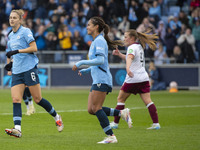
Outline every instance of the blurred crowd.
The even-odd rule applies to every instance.
[[[93,16],[99,16],[103,18],[106,23],[110,26],[110,38],[114,40],[123,40],[123,32],[131,28],[131,29],[135,29],[139,32],[144,32],[151,28],[152,32],[148,34],[156,33],[159,35],[158,48],[156,51],[152,51],[149,47],[146,47],[145,52],[146,58],[154,59],[156,65],[170,62],[171,57],[177,63],[195,63],[199,62],[200,54],[200,0],[0,0],[0,51],[5,51],[6,46],[7,36],[11,30],[8,21],[9,15],[12,9],[23,9],[25,12],[23,25],[31,29],[35,38],[39,50],[44,51],[51,51],[62,50],[67,51],[88,50],[89,47],[92,41],[92,37],[87,34],[86,28],[88,20]],[[176,10],[170,11],[168,10],[175,5]],[[126,49],[124,47],[120,47],[121,51]],[[183,10],[187,7],[187,11]],[[173,1],[173,4],[168,3]]]

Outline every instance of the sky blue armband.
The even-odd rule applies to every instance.
[[[78,62],[75,64],[77,67],[77,68],[81,66],[81,65],[85,65],[94,66],[100,65],[104,63],[104,57],[100,55],[98,55],[95,59],[89,60],[82,60]]]
[[[91,68],[90,67],[86,69],[81,69],[80,72],[82,75],[86,74],[90,72],[91,72]]]

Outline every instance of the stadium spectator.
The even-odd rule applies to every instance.
[[[192,29],[192,35],[194,36],[195,40],[196,51],[198,52],[199,56],[198,58],[200,62],[200,19],[198,20],[196,20],[192,17],[191,16],[189,23]]]
[[[154,61],[155,65],[159,65],[164,64],[168,62],[168,59],[166,58],[168,58],[166,53],[163,48],[163,46],[161,42],[159,42],[158,45],[158,49],[155,50],[154,55]]]
[[[55,11],[57,9],[57,5],[55,1],[56,0],[49,0],[46,6],[47,14],[48,12],[48,17],[51,17],[54,13],[54,9]]]
[[[2,28],[2,24],[6,22],[7,21],[7,17],[5,13],[5,2],[7,1],[4,0],[2,2],[1,0],[0,9],[0,30]]]
[[[180,7],[180,10],[182,10],[183,5],[184,7],[184,3],[185,3],[189,0],[176,0],[176,5]],[[186,3],[186,5],[187,5],[187,4]]]
[[[200,18],[200,8],[197,8],[193,11],[192,12],[191,16],[193,19],[193,21],[199,20]]]
[[[118,26],[118,30],[120,30],[124,33],[126,31],[130,29],[130,22],[128,20],[127,16],[123,16],[123,18],[122,22],[120,22]]]
[[[129,9],[128,15],[128,19],[130,22],[130,28],[135,29],[136,29],[139,24],[138,19],[139,14],[140,16],[139,12],[140,14],[140,9],[137,1],[135,0],[131,0],[129,6],[130,4]]]
[[[147,18],[144,18],[142,23],[138,26],[136,30],[138,31],[136,32],[146,32],[149,28],[152,29],[152,33],[155,33],[155,29],[154,25],[150,23],[149,18],[145,17]]]
[[[5,35],[7,38],[9,33],[11,30],[11,29],[8,25],[8,23],[3,23],[2,25],[2,29],[1,33]]]
[[[79,31],[75,31],[74,34],[72,41],[72,50],[76,51],[79,50],[84,50],[88,49],[88,47],[86,43],[85,43],[83,39],[80,35],[80,32]]]
[[[12,0],[6,0],[5,8],[5,12],[6,16],[9,16],[10,12],[11,12],[13,7],[14,7],[12,4]]]
[[[58,29],[60,25],[59,22],[59,18],[60,16],[56,14],[54,14],[51,16],[50,23],[51,21],[50,26],[51,29],[49,29],[57,35],[58,33],[57,29]]]
[[[108,22],[108,15],[105,10],[103,6],[101,5],[99,6],[98,7],[98,14],[97,15],[102,18],[105,22]]]
[[[74,3],[73,5],[73,9],[71,9],[71,10],[69,14],[70,15],[66,15],[67,25],[69,24],[70,20],[74,22],[75,22],[76,25],[80,25],[79,20],[80,22],[80,8],[78,3]]]
[[[157,0],[155,0],[154,2],[153,0],[153,4],[154,5],[150,6],[149,11],[149,19],[152,24],[156,27],[157,27],[159,21],[161,16],[161,9],[159,4]]]
[[[71,42],[72,34],[68,29],[68,26],[64,25],[61,25],[59,28],[58,34],[59,44],[61,49],[64,50],[71,50],[72,46],[72,40]]]
[[[173,53],[172,58],[174,58],[175,59],[175,63],[184,63],[184,57],[180,47],[177,45],[176,45],[173,50]]]
[[[166,52],[168,57],[170,58],[171,57],[173,53],[173,49],[176,44],[177,46],[176,37],[176,36],[173,30],[169,27],[167,27],[166,32],[165,40],[166,48]]]
[[[58,41],[57,37],[54,32],[48,32],[46,36],[46,44],[47,50],[53,50],[53,51],[57,50],[58,45]]]
[[[0,51],[4,51],[6,48],[6,44],[8,39],[6,35],[2,33],[2,31],[0,28]]]
[[[125,108],[125,103],[128,97],[132,94],[139,94],[149,111],[151,118],[153,122],[153,125],[146,129],[160,129],[160,125],[158,121],[158,117],[156,108],[150,97],[150,90],[149,77],[145,69],[144,49],[147,43],[151,49],[155,50],[156,48],[156,44],[154,40],[159,38],[154,34],[149,35],[144,33],[138,32],[136,30],[132,29],[127,31],[126,30],[124,37],[125,37],[124,42],[124,44],[127,48],[128,46],[127,50],[126,55],[122,54],[117,48],[113,51],[113,55],[117,55],[118,56],[122,59],[126,60],[126,72],[127,72],[125,80],[121,88],[118,96],[116,109],[121,110]],[[121,118],[116,116],[113,122],[110,124],[112,128],[118,128],[118,124],[120,119]],[[136,42],[138,42],[139,40],[140,44]]]
[[[37,45],[38,50],[46,50],[46,46],[45,33],[46,35],[45,30],[45,26],[44,25],[40,25],[38,29],[35,34],[35,41]]]
[[[178,13],[173,14],[175,15],[169,17],[170,19],[169,24],[169,26],[173,31],[174,34],[175,32],[176,38],[179,37],[182,23],[181,22],[178,17]]]
[[[191,0],[190,4],[190,8],[189,8],[191,12],[196,8],[198,8],[200,5],[200,0]]]
[[[28,17],[34,19],[35,17],[35,11],[37,7],[38,6],[40,5],[37,5],[39,1],[33,0],[25,0],[23,5],[23,9],[26,10],[28,10]],[[39,7],[43,9],[41,10],[45,10],[41,7]],[[40,10],[39,8],[38,13]],[[44,18],[43,14],[42,15]],[[22,2],[23,4],[23,1]]]
[[[7,39],[8,41],[7,35],[6,37],[3,33],[2,35],[2,31],[0,28],[0,52],[3,52],[1,53],[0,54],[0,63],[3,63],[3,65],[6,61],[5,53],[2,51],[5,51],[6,47]]]
[[[187,28],[189,28],[184,24],[181,25],[180,35],[184,34],[185,33]]]
[[[88,34],[92,36],[94,41],[92,43],[89,50],[89,60],[83,60],[79,61],[73,66],[72,70],[75,71],[81,66],[84,65],[89,65],[90,67],[86,69],[82,69],[77,73],[81,76],[83,74],[91,72],[91,74],[93,81],[88,100],[88,112],[92,115],[96,115],[99,121],[102,128],[107,136],[103,141],[97,142],[100,144],[117,143],[117,140],[109,124],[109,121],[107,116],[117,116],[121,115],[126,120],[129,125],[131,125],[131,120],[129,112],[129,109],[125,109],[121,111],[102,106],[105,100],[107,94],[112,91],[112,75],[111,75],[108,63],[108,45],[112,48],[116,47],[117,45],[121,45],[121,42],[115,41],[111,41],[109,37],[108,38],[109,26],[99,17],[92,17],[89,21],[87,26],[87,30]],[[103,31],[104,35],[100,33]]]
[[[69,16],[67,15],[61,15],[59,19],[59,23],[60,25],[64,24],[65,25],[69,25],[68,21],[69,23]]]
[[[69,27],[68,25],[69,30],[72,34],[73,37],[75,31],[81,32],[81,27],[77,24],[76,23],[76,22],[72,20],[70,23]]]
[[[162,90],[166,90],[166,83],[164,81],[160,81],[160,74],[158,69],[155,65],[153,61],[152,60],[149,64],[148,72],[150,80],[150,86],[152,91]]]
[[[187,28],[188,26],[189,28],[189,21],[188,17],[185,13],[184,11],[180,11],[179,16],[179,22],[180,20],[181,24],[185,24]]]
[[[7,45],[6,53],[7,59],[7,64],[9,64],[11,60],[11,57],[13,57],[12,79],[11,92],[13,103],[13,114],[14,128],[10,129],[5,129],[5,131],[8,135],[20,138],[22,136],[21,129],[21,122],[22,116],[21,103],[24,90],[26,85],[28,86],[33,98],[36,103],[42,107],[53,116],[56,122],[57,127],[58,131],[63,131],[63,125],[62,120],[60,115],[58,115],[50,103],[46,99],[42,98],[40,85],[37,68],[38,60],[37,56],[32,52],[36,52],[37,50],[36,42],[30,29],[26,28],[21,25],[22,21],[22,17],[24,13],[23,10],[12,10],[9,17],[9,21],[11,28],[12,26],[12,31],[9,35],[9,42]],[[19,43],[17,44],[11,44],[13,43]],[[10,72],[8,69],[8,73]]]
[[[83,8],[80,13],[81,20],[80,23],[81,26],[87,25],[86,24],[89,19],[90,18],[95,15],[95,11],[91,9],[90,4],[89,3],[84,1],[82,4],[82,8]]]
[[[27,18],[29,19],[26,19],[26,23],[25,23],[27,28],[29,28],[33,34],[35,34],[33,20],[31,18]]]
[[[150,15],[148,14],[149,8],[149,4],[148,3],[144,1],[142,4],[142,6],[138,16],[138,23],[141,24],[144,18],[148,17]]]
[[[195,51],[196,53],[195,44],[195,39],[193,35],[191,33],[191,29],[189,28],[187,28],[185,34],[180,35],[180,36],[177,40],[177,42],[181,49],[183,53],[184,57],[184,58],[186,61],[186,63],[194,63],[195,61]]]
[[[62,5],[58,5],[57,8],[53,11],[53,15],[54,14],[58,16],[65,15],[68,13],[66,12],[67,10],[66,11]]]
[[[34,29],[33,27],[34,30],[34,33],[38,31],[39,26],[43,25],[42,19],[38,18],[37,18],[35,19],[34,20],[34,24],[33,22],[34,26],[33,25]]]
[[[164,22],[161,20],[160,22],[159,20],[158,27],[155,31],[158,35],[159,36],[159,40],[163,43],[161,44],[166,44],[164,42],[165,40],[166,30]]]
[[[69,14],[71,9],[73,6],[73,0],[59,0],[59,5],[63,6],[62,7],[66,12],[66,14]]]

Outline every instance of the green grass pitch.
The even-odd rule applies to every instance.
[[[157,108],[159,117],[159,121],[162,129],[150,131],[145,129],[152,124],[148,111],[139,96],[139,95],[129,97],[126,103],[126,107],[130,108],[133,121],[133,128],[129,129],[125,121],[121,120],[118,130],[113,130],[118,140],[118,144],[112,144],[100,145],[95,143],[102,140],[106,136],[100,126],[96,117],[88,114],[87,111],[87,99],[89,90],[74,90],[68,89],[64,90],[56,89],[42,89],[43,97],[49,100],[57,111],[62,117],[64,124],[64,128],[63,132],[59,133],[56,128],[54,119],[40,107],[35,104],[36,109],[36,113],[30,116],[25,116],[26,108],[25,103],[22,103],[22,110],[23,114],[22,121],[22,138],[17,138],[6,135],[5,128],[13,128],[12,111],[12,102],[9,89],[0,89],[0,150],[80,150],[102,150],[106,149],[113,150],[200,150],[200,91],[180,91],[177,93],[170,93],[167,91],[151,92],[151,97]],[[115,90],[107,96],[104,106],[115,108],[117,101],[118,90]],[[112,121],[114,117],[109,117],[110,121]]]

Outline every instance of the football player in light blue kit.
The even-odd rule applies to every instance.
[[[11,94],[13,102],[13,114],[14,128],[10,129],[5,129],[5,131],[8,135],[16,137],[22,137],[21,128],[21,122],[22,116],[21,103],[25,87],[28,86],[32,96],[35,102],[46,110],[50,114],[54,117],[57,127],[58,131],[63,131],[63,125],[62,120],[60,115],[58,115],[50,103],[46,99],[42,98],[37,68],[38,60],[37,56],[32,53],[37,51],[37,47],[34,38],[30,29],[26,28],[21,25],[23,18],[23,10],[12,10],[9,17],[9,23],[12,28],[12,32],[8,35],[9,40],[8,40],[6,52],[7,60],[7,64],[9,64],[11,60],[11,55],[13,58],[12,77]]]
[[[26,87],[24,91],[23,98],[25,105],[26,103],[27,110],[26,115],[30,115],[35,113],[35,106],[34,108],[32,97],[30,91],[28,87]],[[6,71],[7,69],[7,75],[11,76],[12,74],[12,67],[13,61],[11,60],[12,61],[8,64],[6,64],[4,68],[5,68]]]
[[[107,116],[121,116],[129,125],[131,119],[129,109],[125,109],[120,111],[115,109],[101,106],[103,105],[106,95],[107,94],[112,91],[112,76],[110,72],[108,61],[108,45],[112,48],[114,48],[118,45],[122,45],[121,42],[117,41],[111,41],[108,36],[109,28],[109,26],[99,17],[92,17],[89,21],[87,25],[87,33],[93,37],[93,41],[90,47],[89,52],[89,60],[82,60],[78,62],[74,65],[72,69],[73,71],[77,70],[80,66],[85,65],[89,65],[90,67],[89,68],[80,70],[78,74],[82,77],[82,75],[90,72],[93,80],[92,86],[90,92],[88,99],[88,112],[93,115],[96,115],[100,123],[100,124],[107,136],[103,141],[97,142],[100,144],[113,143],[117,143],[117,139],[112,130],[109,124],[109,121]],[[104,37],[103,35],[102,31],[103,33],[104,31]]]

